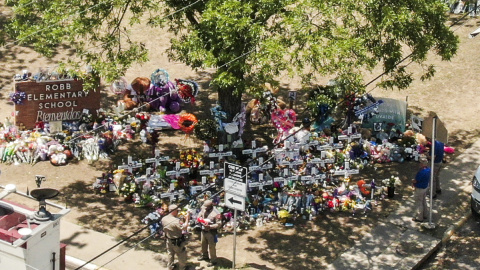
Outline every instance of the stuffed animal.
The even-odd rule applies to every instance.
[[[123,106],[125,110],[131,110],[135,108],[140,104],[145,101],[145,95],[146,91],[150,88],[150,79],[145,77],[138,77],[133,80],[131,84],[127,89],[131,90],[129,91],[128,91],[124,94],[123,99],[118,102],[124,104]]]
[[[404,160],[404,151],[403,147],[395,147],[391,152],[391,153],[390,157],[392,161],[402,163]]]
[[[166,84],[162,85],[151,85],[150,89],[147,92],[147,99],[151,105],[151,109],[162,112],[166,112],[168,111],[174,113],[178,113],[181,109],[180,105],[182,101],[177,92],[176,87],[174,83],[169,80]]]

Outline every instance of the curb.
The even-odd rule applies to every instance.
[[[86,262],[82,260],[66,255],[65,258],[65,262],[67,266],[71,267],[76,269],[83,265],[82,270],[109,270],[103,267],[101,268],[93,264],[89,263],[85,265]]]
[[[445,246],[447,242],[450,238],[458,229],[459,228],[465,224],[466,222],[472,215],[471,211],[468,211],[460,220],[453,224],[449,226],[447,230],[444,233],[442,238],[440,242],[427,253],[412,269],[418,269],[426,261],[439,249],[443,246]]]
[[[450,238],[458,229],[459,228],[465,224],[468,219],[472,216],[472,213],[469,209],[468,211],[464,217],[460,220],[450,226],[445,232],[442,238],[441,242],[443,246],[446,244],[446,243]]]

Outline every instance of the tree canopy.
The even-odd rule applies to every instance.
[[[365,91],[364,75],[378,66],[382,67],[385,75],[380,83],[381,87],[402,89],[410,86],[413,76],[404,65],[398,65],[407,55],[413,61],[424,65],[424,79],[434,75],[434,67],[425,64],[429,52],[438,55],[444,60],[450,60],[457,50],[458,40],[446,24],[448,18],[447,7],[442,0],[346,0],[342,1],[322,0],[147,0],[105,0],[101,1],[65,0],[34,1],[29,0],[5,0],[13,12],[6,20],[5,33],[9,36],[4,40],[14,40],[16,44],[31,46],[37,51],[49,57],[65,46],[74,50],[76,57],[67,64],[74,67],[86,64],[91,65],[98,75],[108,80],[113,80],[123,75],[133,63],[148,61],[148,52],[141,40],[132,40],[130,35],[132,27],[138,24],[146,24],[155,30],[164,27],[175,34],[168,52],[171,59],[182,62],[195,69],[216,68],[211,85],[219,94],[219,102],[231,119],[240,109],[241,94],[250,91],[258,91],[263,83],[269,82],[275,85],[281,76],[300,76],[306,86],[319,83],[319,78],[330,77],[342,85],[344,91],[360,93]]]

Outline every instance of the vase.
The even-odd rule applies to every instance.
[[[387,194],[388,198],[393,198],[394,196],[395,191],[395,187],[387,187]]]

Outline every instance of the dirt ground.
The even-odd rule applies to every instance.
[[[276,223],[260,228],[239,233],[238,242],[247,247],[237,251],[238,264],[247,268],[262,269],[319,269],[333,261],[338,254],[349,247],[385,217],[401,202],[403,197],[411,195],[409,185],[415,166],[409,163],[398,164],[390,163],[375,170],[369,169],[361,174],[367,179],[378,178],[397,172],[405,185],[398,190],[395,198],[379,202],[368,215],[345,213],[323,213],[313,222],[298,220],[293,228],[286,228]],[[35,175],[44,175],[47,180],[41,186],[59,189],[62,194],[54,200],[73,209],[64,219],[119,238],[124,238],[143,226],[140,221],[150,210],[136,207],[111,194],[104,195],[93,193],[92,182],[109,169],[118,165],[130,154],[136,159],[148,157],[149,149],[137,140],[121,146],[119,151],[106,160],[101,160],[92,164],[85,161],[73,162],[65,166],[55,167],[46,161],[33,165],[12,165],[0,164],[0,185],[15,184],[20,192],[35,189]],[[479,19],[467,17],[460,25],[453,28],[461,41],[458,53],[450,62],[442,62],[435,58],[430,61],[437,67],[437,74],[432,81],[416,81],[405,91],[385,91],[378,89],[369,89],[375,97],[385,97],[408,100],[410,112],[424,114],[430,111],[436,112],[449,131],[449,144],[457,149],[457,154],[479,137],[480,111],[480,87],[475,78],[480,64],[478,50],[480,39],[469,39],[467,35],[478,27]],[[150,61],[141,66],[133,66],[125,76],[130,81],[139,76],[149,76],[157,68],[166,69],[172,78],[194,79],[200,83],[201,89],[196,107],[189,106],[184,109],[197,115],[199,119],[207,117],[211,106],[215,103],[216,95],[209,88],[211,70],[196,72],[181,63],[170,62],[164,53],[168,45],[168,33],[159,33],[148,38],[145,42],[150,51]],[[12,76],[25,68],[35,73],[40,67],[54,67],[57,61],[69,57],[61,54],[50,60],[40,56],[29,48],[16,46],[0,48],[2,53],[0,75],[0,122],[13,113],[13,104],[7,100],[12,90]],[[161,135],[158,147],[166,153],[199,146],[202,144],[193,138],[186,140],[183,134],[177,131],[165,131]],[[274,132],[273,128],[266,126],[260,128],[251,126],[246,134],[266,142]],[[230,234],[225,234],[218,256],[226,260],[231,257],[232,243]],[[283,95],[289,89],[300,90],[298,79],[286,79],[282,81]],[[108,109],[116,99],[108,91],[102,90],[102,105]],[[153,239],[144,245],[148,248],[161,251],[165,248]],[[199,241],[192,241],[189,246],[193,257],[199,254]],[[375,72],[366,78],[366,83],[381,72]],[[416,75],[422,67],[411,65]],[[139,240],[147,235],[146,231],[132,241]],[[145,35],[139,28],[136,35]],[[302,109],[301,99],[296,105]],[[35,204],[30,203],[32,208],[37,208]],[[229,263],[220,261],[221,266]]]

